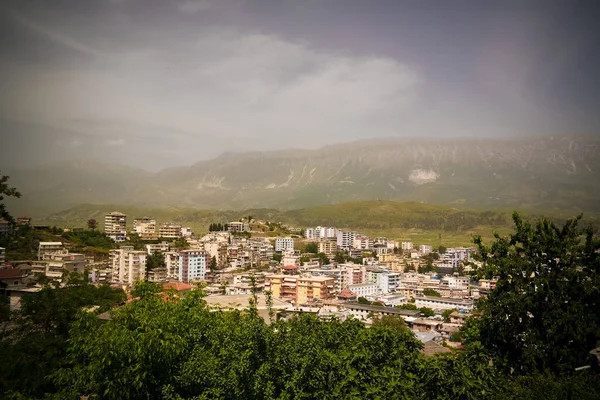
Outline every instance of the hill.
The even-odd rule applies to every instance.
[[[109,204],[155,208],[167,207],[240,210],[265,207],[287,210],[352,201],[379,200],[410,201],[485,209],[506,208],[521,208],[555,210],[600,211],[600,141],[597,137],[564,135],[560,137],[541,136],[504,139],[445,139],[415,138],[367,140],[330,146],[315,150],[292,150],[227,154],[189,166],[151,173],[131,168],[84,161],[51,165],[44,168],[8,171],[13,185],[20,189],[24,196],[20,201],[8,203],[15,214],[27,213],[40,216],[86,203]]]

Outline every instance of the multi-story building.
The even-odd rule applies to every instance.
[[[126,226],[126,215],[119,212],[115,211],[105,215],[104,222],[104,231],[106,235],[116,242],[122,242],[126,240],[127,231]]]
[[[448,298],[427,296],[415,296],[415,305],[419,308],[426,307],[434,309],[454,309],[472,311],[474,307],[474,304],[472,300],[468,300]]]
[[[441,286],[446,286],[451,289],[457,289],[461,290],[469,288],[470,278],[466,276],[447,275],[442,278]]]
[[[447,248],[445,254],[441,255],[441,259],[440,264],[441,264],[454,269],[459,268],[464,262],[469,261],[472,253],[473,249],[469,248]]]
[[[348,286],[348,289],[359,297],[375,296],[381,292],[378,285],[374,283],[363,283],[361,284],[353,284]]]
[[[335,255],[337,251],[337,244],[335,241],[329,240],[321,240],[317,243],[318,247],[318,252],[321,253],[331,256]]]
[[[276,238],[275,241],[275,251],[277,252],[281,252],[290,250],[293,251],[294,249],[294,239],[287,237],[289,238]]]
[[[177,239],[182,237],[181,225],[172,223],[165,223],[160,226],[159,231],[159,236],[160,238],[164,238]]]
[[[300,255],[298,255],[292,252],[286,252],[288,253],[284,253],[284,254],[281,261],[284,266],[300,266],[301,262],[300,259]]]
[[[150,255],[157,252],[162,253],[169,251],[169,244],[166,242],[162,242],[160,243],[156,243],[146,244],[146,247],[148,255]]]
[[[246,232],[250,231],[250,226],[248,223],[236,221],[232,221],[234,222],[229,222],[228,227],[228,231],[231,232]]]
[[[428,245],[420,245],[419,248],[419,252],[423,255],[430,254],[433,250],[432,246]]]
[[[313,228],[306,228],[304,234],[305,238],[313,240],[315,239],[319,239],[317,230]]]
[[[165,261],[165,265],[167,272],[167,279],[177,280],[179,277],[179,252],[171,251],[164,253]]]
[[[78,273],[83,274],[87,265],[85,255],[83,254],[65,252],[60,253],[46,254],[44,258],[48,263],[47,266],[49,270],[74,272]]]
[[[373,240],[369,237],[365,235],[356,235],[352,243],[352,247],[356,250],[369,251],[373,249],[374,244]]]
[[[138,218],[134,219],[134,232],[137,233],[142,240],[157,240],[158,236],[156,229],[156,220],[148,217]]]
[[[404,251],[409,251],[413,249],[413,243],[410,241],[402,241],[401,244],[401,249]]]
[[[5,248],[1,247],[0,248],[0,263],[4,263],[6,261],[5,256]]]
[[[146,251],[135,251],[133,246],[122,246],[119,250],[110,250],[111,279],[113,283],[120,283],[132,285],[136,282],[145,278],[146,274],[146,260],[148,255]]]
[[[337,232],[337,247],[343,250],[349,250],[353,247],[353,242],[356,236],[356,232],[346,231],[341,231],[341,230]]]
[[[265,290],[271,290],[273,297],[289,301],[297,305],[315,301],[316,300],[324,300],[333,297],[333,293],[335,285],[335,279],[330,277],[322,276],[305,277],[285,275],[267,275],[265,278]]]
[[[0,235],[6,235],[11,233],[12,231],[12,225],[9,221],[2,219],[0,219]]]
[[[179,253],[179,279],[181,282],[188,283],[192,281],[204,279],[208,268],[210,264],[210,256],[206,251],[200,250],[184,250]]]
[[[396,291],[400,285],[400,273],[386,272],[385,273],[377,274],[378,277],[377,284],[380,289],[382,293],[386,294]]]
[[[44,260],[51,256],[55,254],[60,254],[68,252],[64,247],[62,242],[39,242],[38,248],[38,252],[37,254],[38,260]]]

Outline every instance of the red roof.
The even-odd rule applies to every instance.
[[[170,282],[163,284],[163,289],[168,289],[172,288],[178,291],[193,290],[194,286],[181,282],[171,281]]]
[[[14,268],[8,268],[4,269],[0,269],[0,279],[20,278],[22,277],[22,273],[20,269]]]
[[[288,270],[294,270],[298,268],[297,266],[289,265],[285,266],[284,265],[283,269]]]
[[[357,297],[357,295],[353,293],[348,289],[343,289],[338,295],[339,298],[343,298],[348,299]]]

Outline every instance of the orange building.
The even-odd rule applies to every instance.
[[[334,294],[335,279],[330,277],[323,276],[307,277],[284,275],[267,275],[265,278],[265,290],[271,290],[273,297],[285,300],[297,304],[302,304],[312,302],[319,299],[322,300],[332,298]]]

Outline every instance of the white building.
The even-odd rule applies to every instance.
[[[63,254],[66,250],[62,242],[39,242],[38,248],[38,252],[37,254],[38,260],[43,260],[52,255],[57,254]]]
[[[374,244],[373,240],[369,237],[364,235],[356,235],[353,240],[352,243],[352,249],[367,251],[373,249]]]
[[[356,284],[348,285],[348,289],[359,297],[375,296],[381,292],[377,284],[373,283],[364,283],[362,284]]]
[[[163,253],[169,251],[169,244],[166,242],[160,242],[162,243],[158,243],[146,244],[146,247],[148,255],[150,255],[157,252]]]
[[[111,278],[113,283],[120,283],[132,285],[136,282],[145,278],[147,253],[146,251],[135,251],[132,246],[124,246],[117,250],[111,250],[109,254],[110,258],[111,272]]]
[[[116,242],[122,242],[126,240],[127,231],[126,226],[126,215],[119,212],[115,211],[105,215],[104,222],[104,231],[106,235]]]
[[[290,250],[294,251],[294,241],[293,239],[288,237],[289,238],[276,238],[275,243],[275,251],[277,252],[281,252]]]
[[[400,280],[401,276],[399,273],[386,272],[377,274],[378,279],[377,280],[377,284],[382,293],[386,294],[388,293],[395,292],[398,288],[400,284]]]
[[[408,251],[413,249],[413,243],[410,241],[405,241],[401,242],[401,249],[404,251]]]
[[[179,253],[174,251],[171,251],[164,253],[167,278],[167,279],[171,280],[175,280],[179,279]]]
[[[318,252],[330,256],[334,255],[337,251],[337,246],[336,242],[329,240],[320,240],[318,243]]]
[[[423,255],[430,254],[433,250],[432,246],[428,245],[420,245],[419,248],[419,252]]]
[[[472,311],[474,307],[473,300],[467,300],[447,298],[428,296],[416,296],[415,299],[415,304],[417,308],[427,307],[434,309],[454,309]]]
[[[231,232],[246,232],[250,231],[250,227],[248,223],[247,223],[235,221],[233,222],[229,222],[228,227],[228,231]]]
[[[158,236],[156,230],[156,220],[148,217],[144,217],[140,218],[134,218],[134,232],[137,233],[142,240],[156,240]]]
[[[315,239],[319,239],[318,235],[317,237],[317,233],[316,229],[312,228],[306,228],[304,234],[305,238],[313,240]]]
[[[186,283],[196,280],[201,280],[205,278],[206,272],[210,262],[210,257],[207,252],[198,250],[182,250],[179,255],[179,281]]]
[[[442,285],[446,285],[451,289],[457,289],[461,290],[468,289],[470,282],[470,278],[466,276],[461,276],[447,275],[442,278]]]
[[[349,250],[352,248],[354,240],[356,236],[356,232],[346,231],[338,231],[337,234],[337,244],[338,248],[345,250]]]
[[[281,262],[283,266],[294,266],[299,267],[301,264],[300,260],[300,256],[293,253],[288,252],[284,254]]]

